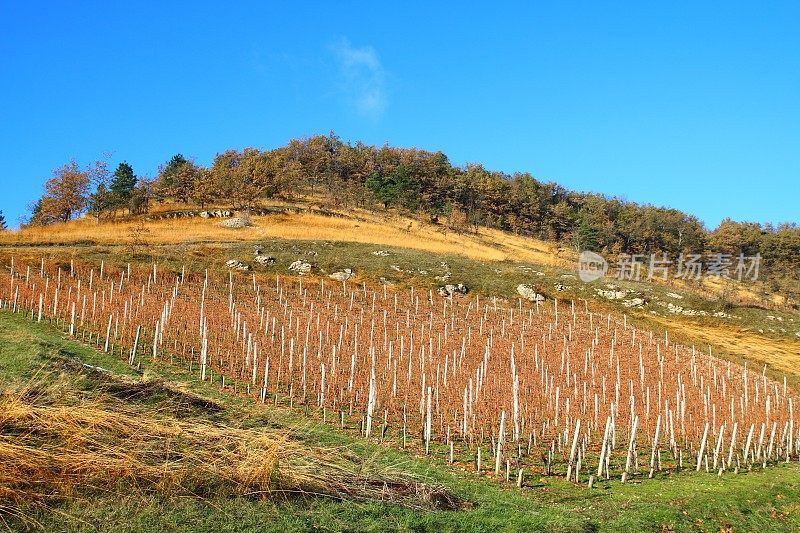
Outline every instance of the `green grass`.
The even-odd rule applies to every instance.
[[[305,417],[300,409],[259,405],[248,398],[219,391],[218,384],[199,383],[197,375],[168,364],[145,364],[143,376],[116,358],[66,338],[57,328],[2,311],[0,315],[0,388],[33,380],[58,379],[70,386],[91,389],[91,378],[64,378],[63,361],[87,363],[133,379],[161,379],[177,387],[217,401],[224,408],[221,413],[195,412],[195,416],[206,417],[214,423],[243,427],[289,427],[309,446],[344,446],[361,456],[365,464],[392,465],[429,482],[441,483],[473,505],[463,511],[420,511],[378,502],[363,503],[297,495],[270,500],[228,496],[210,497],[170,497],[144,488],[115,487],[107,492],[86,492],[73,499],[57,502],[51,510],[29,508],[27,524],[9,520],[6,525],[13,530],[38,527],[44,530],[95,531],[483,531],[717,531],[731,528],[735,531],[795,531],[800,529],[800,467],[797,463],[720,478],[708,473],[661,474],[656,480],[639,479],[623,485],[617,480],[598,482],[592,490],[552,477],[529,473],[524,490],[445,465],[443,452],[431,459],[385,444],[370,443],[320,422],[313,413]],[[155,395],[137,401],[154,410],[168,408],[167,397]]]

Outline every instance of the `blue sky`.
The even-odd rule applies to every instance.
[[[798,221],[800,163],[800,5],[796,2],[663,2],[591,2],[509,3],[491,6],[460,2],[440,6],[407,2],[377,7],[374,3],[301,2],[294,6],[231,2],[31,2],[0,0],[0,208],[13,225],[40,192],[52,169],[74,157],[83,165],[110,151],[114,163],[127,159],[138,173],[153,176],[159,164],[178,151],[205,164],[224,148],[277,147],[292,138],[333,130],[344,139],[445,151],[454,163],[480,162],[492,170],[523,171],[577,190],[600,192],[636,201],[675,207],[697,215],[713,229],[723,217],[766,222]]]

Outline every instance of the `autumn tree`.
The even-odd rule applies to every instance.
[[[196,168],[193,177],[192,200],[199,204],[203,209],[209,203],[216,199],[219,195],[218,186],[210,169],[202,168]]]
[[[180,153],[175,155],[164,165],[160,167],[155,188],[160,198],[163,199],[170,197],[186,202],[190,194],[190,184],[180,181],[179,171],[189,161]]]
[[[229,150],[217,155],[214,160],[211,169],[213,179],[217,185],[219,192],[219,196],[232,202],[235,207],[239,208],[252,207],[267,187],[269,180],[267,163],[258,150],[251,148],[247,148],[241,152],[234,150]]]
[[[99,222],[103,214],[107,212],[115,207],[115,201],[113,193],[108,188],[105,183],[100,183],[97,187],[94,193],[89,196],[88,205],[88,212],[95,217],[96,221]]]
[[[193,161],[188,160],[179,153],[172,157],[168,163],[161,168],[155,184],[155,188],[160,199],[171,198],[183,203],[188,203],[193,194],[193,189],[198,170]]]
[[[47,223],[49,221],[68,221],[75,215],[81,212],[87,207],[92,173],[91,169],[81,169],[73,159],[68,163],[54,170],[53,177],[45,183],[45,193],[42,198],[37,222]]]
[[[140,177],[131,193],[128,205],[131,214],[142,214],[148,212],[152,196],[152,183],[143,177]]]

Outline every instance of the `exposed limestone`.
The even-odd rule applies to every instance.
[[[544,301],[545,297],[541,294],[537,293],[533,288],[529,286],[524,284],[519,284],[516,289],[518,294],[523,298],[530,301]]]
[[[445,297],[452,297],[456,295],[464,295],[468,293],[468,289],[464,284],[458,283],[460,284],[448,284],[438,288],[437,291],[440,296]]]
[[[250,270],[250,266],[236,259],[231,259],[226,262],[226,266],[230,269],[235,270],[246,271]]]
[[[312,270],[313,266],[311,263],[306,262],[302,260],[298,260],[289,265],[289,270],[301,275],[309,273]]]

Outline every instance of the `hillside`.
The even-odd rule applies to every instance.
[[[220,227],[220,219],[199,217],[200,209],[189,204],[160,204],[147,215],[122,217],[119,221],[99,223],[89,217],[44,227],[32,226],[16,232],[0,233],[0,254],[8,259],[12,254],[34,260],[43,255],[67,261],[81,257],[121,264],[132,261],[153,261],[226,270],[226,260],[238,259],[260,272],[289,273],[288,266],[299,258],[315,265],[311,277],[325,276],[343,268],[353,269],[359,281],[437,288],[448,283],[462,283],[489,296],[518,297],[517,285],[529,285],[548,297],[588,299],[603,309],[621,311],[685,337],[689,341],[740,361],[747,360],[792,374],[800,374],[800,313],[785,304],[780,293],[771,292],[765,283],[723,283],[707,278],[695,283],[677,279],[635,282],[610,278],[590,284],[580,282],[575,274],[577,255],[574,249],[484,226],[472,231],[455,231],[443,225],[395,213],[361,209],[331,209],[317,202],[262,201],[259,208],[270,214],[252,217],[252,226],[235,229]],[[273,265],[261,265],[253,260],[252,245],[263,247],[263,253],[276,258]],[[646,304],[629,308],[625,302],[640,297]],[[209,207],[204,210],[224,209],[236,213],[227,206]],[[610,292],[623,295],[609,299]],[[374,255],[382,250],[392,254]]]
[[[567,262],[572,257],[568,252],[553,244],[488,228],[479,228],[473,232],[456,232],[443,225],[436,225],[395,213],[384,214],[362,209],[328,209],[311,202],[274,202],[261,201],[260,205],[274,214],[253,217],[253,226],[231,230],[219,226],[219,220],[201,218],[198,213],[218,209],[213,206],[203,209],[187,204],[161,204],[145,216],[128,216],[117,222],[99,224],[90,217],[59,224],[27,227],[17,232],[0,233],[0,245],[24,246],[43,245],[85,244],[89,243],[123,245],[133,241],[137,226],[143,220],[147,231],[141,237],[148,244],[204,243],[234,241],[255,241],[273,238],[296,240],[322,240],[356,242],[412,249],[434,253],[462,255],[471,259],[495,261],[518,260],[550,265]],[[228,205],[221,209],[231,210]]]
[[[589,531],[796,529],[800,472],[789,440],[769,439],[769,424],[788,423],[800,376],[800,315],[777,299],[763,299],[762,286],[604,279],[587,284],[577,279],[575,250],[498,229],[460,230],[390,211],[330,207],[310,202],[263,201],[254,211],[248,227],[230,228],[219,225],[242,215],[229,207],[162,204],[146,213],[101,222],[88,218],[0,234],[0,383],[4,415],[0,415],[0,454],[26,476],[0,475],[0,517],[9,529],[246,531],[250,530],[510,530]],[[708,393],[721,418],[737,393],[753,402],[740,424],[752,423],[747,446],[743,432],[729,444],[734,463],[715,464],[728,428],[712,428],[718,451],[706,449],[706,471],[695,472],[694,461],[702,464],[702,403]],[[627,401],[606,405],[606,380],[615,376],[607,350],[617,356],[617,392],[630,381],[631,411],[619,411],[619,437],[603,476],[595,474],[606,415],[610,421]],[[686,428],[659,445],[652,401],[661,408],[661,389],[669,405],[685,378]],[[583,381],[584,440],[574,464],[569,447],[575,422],[547,414],[553,404],[579,409],[578,375]],[[458,409],[487,374],[492,377],[479,403],[477,389],[471,429],[463,433]],[[370,362],[356,347],[371,341],[370,322],[379,339],[371,349],[382,373],[370,379],[367,365],[347,379],[346,369]],[[625,463],[634,396],[642,423],[632,468]],[[523,412],[538,413],[515,419],[508,396],[509,354]],[[774,414],[736,378],[744,369],[726,362],[747,363],[745,383],[768,390]],[[543,385],[546,357],[548,371],[568,383],[564,397]],[[403,343],[425,334],[418,359],[410,349],[404,363]],[[540,302],[519,299],[518,286],[526,285],[545,298]],[[725,374],[730,381],[706,392],[702,385]],[[202,218],[199,211],[229,210],[232,217]],[[444,375],[458,388],[452,393],[438,390]],[[443,409],[432,425],[424,407],[426,383],[428,411]],[[497,435],[507,433],[514,446],[498,445]],[[592,374],[594,417],[586,389]],[[377,397],[378,407],[370,416],[368,396]],[[459,344],[463,369],[455,370]],[[299,261],[309,269],[289,269]]]
[[[122,213],[147,214],[179,201],[204,208],[218,204],[236,208],[258,208],[266,201],[315,203],[326,213],[382,210],[400,217],[404,214],[462,233],[486,228],[541,239],[557,247],[600,252],[607,256],[664,254],[673,258],[697,255],[727,259],[735,269],[737,259],[758,258],[760,268],[750,276],[768,281],[770,293],[779,293],[787,306],[800,306],[800,228],[793,222],[774,224],[723,220],[716,229],[707,228],[697,217],[673,208],[638,203],[597,193],[573,191],[551,181],[543,181],[526,172],[506,173],[487,169],[479,164],[453,165],[445,153],[386,145],[379,147],[341,139],[333,133],[290,140],[286,145],[268,149],[248,148],[218,152],[207,167],[177,153],[159,167],[157,176],[151,179],[137,175],[130,163],[120,162],[113,174],[104,158],[82,168],[74,160],[53,170],[53,177],[45,183],[45,192],[32,207],[27,225],[46,226],[69,221],[84,212],[98,220],[112,220]],[[300,232],[308,225],[317,226],[318,220],[308,220]]]

